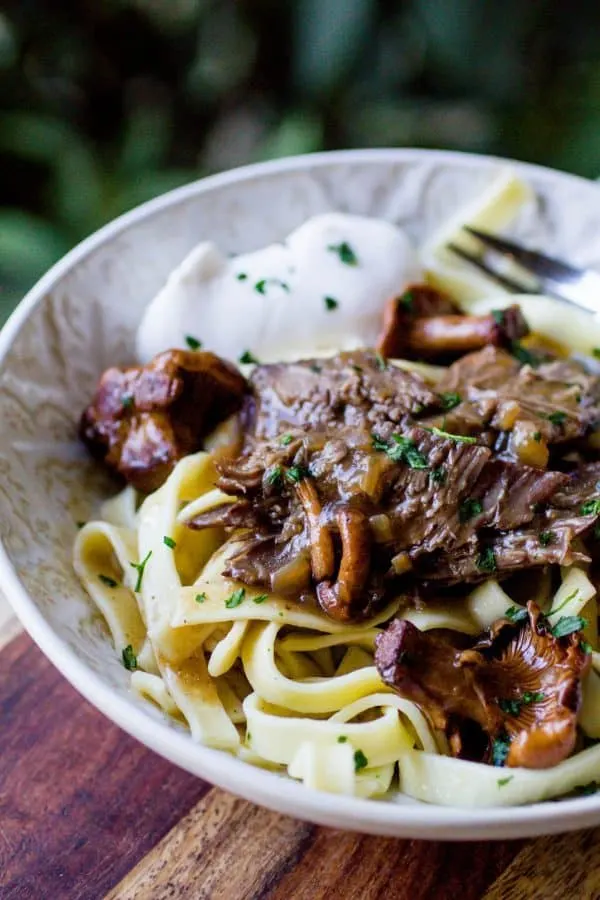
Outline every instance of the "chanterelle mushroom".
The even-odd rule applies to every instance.
[[[575,746],[577,716],[581,701],[581,680],[590,667],[590,654],[582,647],[580,623],[577,619],[552,629],[535,604],[530,602],[527,611],[516,623],[509,618],[498,620],[485,638],[475,643],[459,634],[422,632],[408,621],[396,619],[377,639],[375,662],[383,680],[403,696],[416,702],[429,716],[434,727],[447,730],[452,750],[458,755],[473,756],[472,727],[475,722],[487,737],[486,759],[500,765],[545,768],[553,766],[570,755]]]
[[[94,398],[81,417],[80,436],[93,453],[137,488],[149,492],[160,486],[180,458],[201,448],[203,438],[221,421],[241,406],[246,389],[246,381],[235,368],[212,353],[171,350],[158,355],[147,365],[122,369],[114,367],[105,371],[100,380]]]

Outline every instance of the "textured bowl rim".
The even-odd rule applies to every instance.
[[[4,544],[0,541],[0,585],[25,629],[48,658],[77,691],[119,727],[171,762],[219,787],[278,812],[327,826],[399,837],[442,840],[479,840],[520,838],[590,827],[600,823],[600,795],[518,807],[467,809],[424,804],[406,804],[333,795],[312,790],[288,778],[253,766],[228,754],[193,743],[190,737],[147,715],[144,710],[118,694],[96,674],[63,641],[44,618],[13,567]],[[459,168],[487,169],[506,164],[523,175],[545,180],[571,181],[575,185],[585,184],[590,191],[600,191],[594,183],[568,173],[503,158],[447,151],[412,149],[367,149],[315,153],[245,166],[191,182],[147,202],[113,220],[77,245],[40,278],[19,304],[0,332],[0,368],[25,321],[50,290],[86,257],[130,227],[182,201],[236,183],[276,173],[299,172],[334,165],[361,163],[391,164],[417,162],[446,163]]]

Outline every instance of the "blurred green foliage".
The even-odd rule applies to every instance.
[[[139,202],[203,174],[256,160],[337,147],[392,146],[442,147],[505,155],[535,161],[594,177],[600,175],[600,4],[595,0],[397,0],[47,0],[4,0],[0,13],[0,312],[2,318],[41,272],[74,243],[106,221]]]

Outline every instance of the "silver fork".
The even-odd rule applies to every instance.
[[[449,243],[448,248],[461,258],[470,263],[510,291],[521,293],[534,293],[547,294],[595,313],[600,313],[600,274],[590,269],[580,269],[527,248],[508,240],[464,225],[465,230],[482,243],[482,254],[470,253],[454,243]],[[497,266],[506,266],[508,262],[517,263],[524,275],[522,281]]]

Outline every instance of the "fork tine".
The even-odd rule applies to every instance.
[[[455,244],[450,243],[446,246],[453,252],[464,260],[475,266],[491,278],[503,286],[512,291],[518,293],[532,293],[531,286],[527,286],[491,268],[486,261],[479,257],[466,251],[462,248]]]
[[[584,274],[579,269],[535,251],[530,250],[504,238],[498,237],[469,226],[463,226],[464,230],[479,240],[486,246],[502,254],[509,255],[535,275],[544,278],[549,278],[559,281],[577,280]]]

